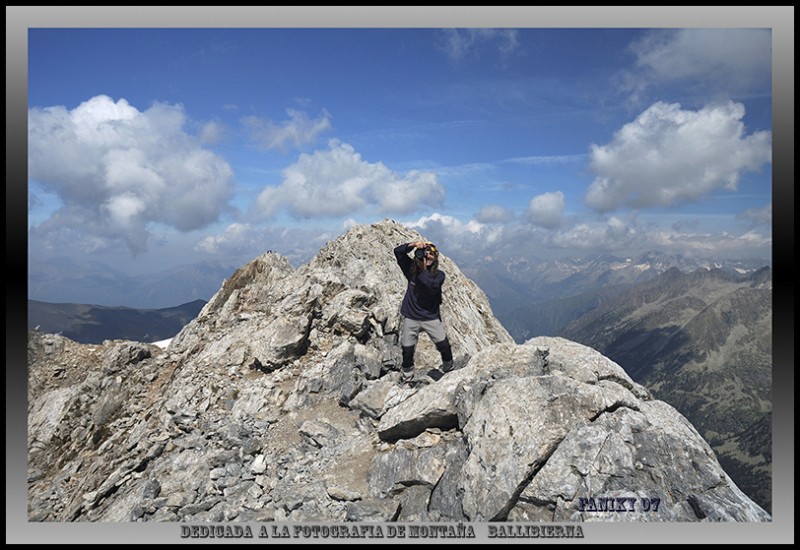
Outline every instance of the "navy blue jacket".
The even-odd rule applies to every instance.
[[[445,279],[445,272],[438,270],[434,277],[429,270],[424,269],[416,273],[414,271],[414,260],[407,255],[412,249],[409,242],[395,247],[394,252],[397,261],[408,281],[407,289],[403,299],[400,312],[404,317],[414,320],[424,321],[440,319],[440,306],[442,299],[442,285]]]

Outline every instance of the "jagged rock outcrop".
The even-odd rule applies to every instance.
[[[369,356],[386,365],[395,365],[399,350],[396,343],[400,325],[399,305],[406,287],[406,281],[394,258],[393,248],[399,244],[424,238],[399,224],[387,221],[372,227],[356,227],[325,246],[309,263],[296,270],[279,254],[266,253],[238,270],[209,302],[194,321],[173,340],[170,351],[179,354],[192,354],[193,361],[236,368],[248,364],[262,370],[274,370],[298,360],[324,354],[343,344],[356,346],[358,356],[366,345],[376,353]],[[493,315],[487,298],[477,286],[463,275],[450,259],[442,255],[439,266],[447,275],[442,315],[456,354],[466,358],[489,344],[514,341]],[[438,352],[422,337],[417,359],[421,366],[436,367],[439,360]]]
[[[278,254],[265,254],[239,269],[166,350],[137,342],[109,341],[100,346],[79,345],[60,336],[31,332],[29,338],[29,521],[362,521],[770,521],[770,517],[731,483],[709,447],[684,417],[631,380],[620,367],[590,348],[560,338],[540,338],[516,345],[494,317],[484,294],[445,256],[440,263],[447,276],[443,314],[459,368],[426,387],[411,389],[399,386],[398,309],[406,283],[392,255],[393,246],[423,237],[392,221],[354,228],[324,247],[310,263],[296,270]],[[418,369],[436,366],[440,358],[425,336],[418,349]],[[633,509],[625,514],[607,511],[609,502]]]

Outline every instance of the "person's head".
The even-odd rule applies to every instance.
[[[433,243],[428,242],[423,249],[417,249],[415,256],[419,267],[429,269],[432,273],[436,273],[438,266],[438,262],[439,252]]]

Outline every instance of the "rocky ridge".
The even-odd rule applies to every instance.
[[[723,471],[708,444],[682,415],[630,379],[621,367],[591,348],[560,338],[536,338],[517,345],[494,317],[484,293],[444,255],[440,265],[447,275],[442,313],[459,368],[429,385],[412,389],[399,385],[399,306],[406,283],[391,253],[394,246],[423,236],[389,220],[355,228],[327,244],[308,265],[295,269],[279,255],[266,253],[236,271],[190,324],[164,350],[151,344],[111,340],[97,346],[78,344],[60,336],[30,331],[28,346],[28,516],[30,521],[310,522],[525,521],[770,521],[770,516],[743,494]],[[423,336],[417,354],[418,369],[436,367],[439,359],[434,346]],[[625,513],[608,510],[609,502],[626,507]]]

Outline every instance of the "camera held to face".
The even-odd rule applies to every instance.
[[[434,258],[434,259],[438,256],[438,252],[435,246],[431,243],[427,243],[424,247],[420,248],[416,248],[414,252],[414,257],[419,260],[425,260],[429,252]]]

